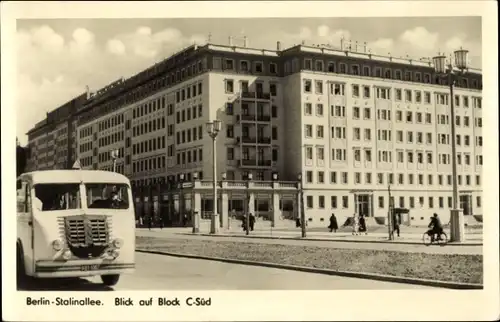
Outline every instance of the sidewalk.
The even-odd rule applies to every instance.
[[[393,242],[388,242],[386,236],[379,235],[349,236],[345,233],[343,238],[339,235],[334,238],[327,236],[329,233],[320,233],[323,237],[312,232],[307,234],[307,238],[300,238],[300,232],[284,233],[270,235],[259,232],[250,232],[250,236],[245,236],[243,232],[237,232],[221,233],[216,235],[210,234],[208,230],[203,230],[197,234],[193,234],[191,228],[164,228],[166,229],[153,228],[150,232],[148,229],[140,228],[136,230],[136,237],[147,237],[165,239],[180,239],[187,240],[192,239],[219,242],[225,241],[230,242],[255,243],[270,245],[285,245],[318,247],[352,249],[365,249],[395,251],[424,253],[441,254],[457,254],[482,255],[482,246],[480,240],[472,244],[472,240],[463,244],[449,244],[445,246],[435,245],[428,246],[424,245],[421,238],[403,235],[400,240]]]
[[[306,232],[306,238],[302,238],[301,231],[270,231],[266,232],[262,231],[251,231],[249,235],[242,231],[228,230],[230,231],[222,231],[217,235],[251,238],[265,238],[288,239],[301,239],[316,240],[333,241],[356,242],[389,243],[423,244],[423,233],[401,233],[400,237],[394,236],[393,240],[388,240],[388,233],[382,233],[378,232],[365,234],[353,235],[352,233],[340,232],[335,233],[323,232]],[[450,243],[448,245],[458,246],[473,245],[481,246],[483,241],[482,234],[469,234],[464,242],[460,244]],[[208,234],[202,232],[199,234]]]

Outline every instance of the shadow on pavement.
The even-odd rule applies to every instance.
[[[110,287],[103,284],[97,283],[93,283],[85,279],[78,278],[74,278],[34,279],[30,278],[18,286],[18,291],[114,291],[114,289]]]

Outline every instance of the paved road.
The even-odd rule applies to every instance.
[[[360,249],[385,250],[411,252],[441,254],[482,254],[482,246],[444,246],[434,245],[430,246],[407,244],[369,243],[362,243],[335,241],[302,240],[282,239],[266,239],[238,237],[208,236],[193,235],[185,233],[180,233],[180,230],[174,230],[154,228],[150,231],[147,229],[136,229],[136,236],[189,240],[190,239],[221,241],[229,241],[253,243],[270,244],[309,246],[338,248],[349,249]]]
[[[131,275],[123,275],[118,284],[113,288],[108,288],[101,285],[98,277],[94,278],[59,281],[51,280],[40,283],[29,288],[35,290],[83,291],[114,290],[122,291],[129,290],[327,290],[336,289],[340,290],[393,289],[427,289],[431,287],[368,280],[364,279],[350,278],[269,268],[223,263],[214,261],[178,258],[168,256],[140,253],[136,253],[136,273]]]

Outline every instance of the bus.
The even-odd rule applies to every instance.
[[[100,276],[103,284],[109,286],[116,285],[121,274],[135,272],[135,215],[130,182],[125,176],[114,172],[91,170],[47,170],[21,174],[17,180],[17,277],[18,287],[29,279],[83,277]]]

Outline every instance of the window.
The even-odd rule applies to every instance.
[[[226,114],[229,115],[233,115],[233,104],[231,103],[226,103]],[[188,111],[189,113],[189,110]]]
[[[412,123],[413,121],[413,112],[409,111],[407,111],[406,114],[406,122],[408,123]]]
[[[337,207],[337,197],[335,196],[331,196],[331,207],[332,209],[336,209]]]
[[[415,91],[415,102],[420,104],[422,101],[422,92],[420,91]]]
[[[371,154],[371,150],[367,150],[369,149],[365,150],[365,161],[367,162],[371,162],[372,160]]]
[[[340,73],[345,74],[347,73],[347,64],[344,63],[340,63]]]
[[[312,60],[310,59],[305,59],[304,62],[304,69],[307,70],[312,70]]]
[[[368,128],[364,130],[364,139],[367,141],[371,141],[371,129]]]
[[[360,117],[360,108],[358,107],[353,107],[353,119],[359,119]]]
[[[305,115],[310,116],[312,115],[312,104],[310,103],[305,103],[304,108]]]
[[[323,82],[317,80],[315,83],[316,86],[315,89],[316,94],[323,94]]]
[[[269,69],[270,67],[270,73],[273,74],[277,74],[278,70],[277,72],[277,64],[275,63],[270,63]]]
[[[306,198],[306,202],[307,208],[313,208],[313,196],[307,196]]]
[[[343,208],[347,208],[349,207],[348,202],[348,196],[343,196],[342,199],[342,206]]]
[[[390,90],[389,88],[377,88],[376,91],[376,98],[379,99],[385,99],[389,100],[391,99]]]
[[[371,119],[371,111],[369,107],[365,107],[364,110],[363,117],[366,121],[367,120]]]
[[[412,91],[410,90],[405,90],[405,101],[408,102],[412,102]]]
[[[263,71],[263,63],[261,62],[255,62],[255,72],[258,73],[262,73]]]
[[[309,93],[311,93],[311,90],[312,84],[311,80],[304,80],[304,92]]]
[[[366,98],[370,98],[370,87],[368,86],[363,86],[363,97]]]
[[[227,125],[226,128],[226,134],[227,138],[233,138],[234,136],[234,126],[232,125]]]
[[[277,85],[275,84],[270,84],[270,92],[271,96],[277,96]]]
[[[325,207],[325,197],[323,196],[319,196],[318,201],[318,208],[320,209],[324,209]]]
[[[316,60],[315,63],[315,70],[317,71],[321,71],[322,73],[323,69],[324,65],[323,66],[323,61],[319,60]]]
[[[363,76],[369,76],[367,77],[371,76],[371,71],[369,66],[363,66]]]
[[[244,72],[248,72],[249,70],[249,62],[247,61],[240,61],[240,70]]]
[[[317,125],[317,138],[323,138],[324,136],[324,127],[321,125]]]
[[[328,62],[328,72],[333,73],[335,72],[335,63],[333,62]]]
[[[306,124],[305,127],[305,137],[307,138],[311,138],[312,136],[313,128],[312,130],[312,125],[308,124]]]
[[[401,101],[402,99],[402,90],[400,89],[395,89],[395,100],[397,101]]]
[[[234,160],[234,148],[230,147],[228,147],[227,150],[227,160]]]
[[[323,104],[317,104],[316,107],[316,115],[319,116],[323,116],[324,114]]]
[[[234,93],[234,81],[232,80],[226,80],[226,93]]]
[[[426,104],[430,104],[431,102],[431,93],[429,92],[424,92],[424,103]]]
[[[335,84],[331,84],[330,90],[332,95],[333,94],[339,96],[344,96],[345,94],[345,85],[343,84],[337,83],[333,83]]]
[[[357,98],[358,96],[359,98],[359,85],[355,84],[353,84],[352,87],[352,96]]]
[[[360,128],[353,128],[353,140],[360,140],[361,138],[361,132]]]
[[[234,61],[231,59],[225,59],[225,69],[228,70],[233,70],[234,68]]]

